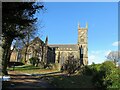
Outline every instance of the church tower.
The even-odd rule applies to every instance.
[[[80,23],[78,23],[78,44],[77,42],[78,45],[80,54],[80,58],[81,64],[86,65],[88,64],[88,33],[87,35],[88,31],[88,23],[86,23],[86,27],[85,28],[81,28],[80,25]]]

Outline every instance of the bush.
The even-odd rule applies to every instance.
[[[80,73],[84,74],[82,75],[87,75],[92,76],[92,82],[95,88],[101,88],[105,90],[107,89],[114,88],[120,88],[120,77],[119,79],[120,75],[120,68],[116,67],[114,63],[115,62],[109,61],[105,61],[104,63],[100,64],[94,64],[87,66],[82,67],[80,71]]]
[[[20,63],[21,61],[24,65],[25,63],[25,61],[23,57],[20,59]]]
[[[114,63],[115,62],[109,61],[105,61],[107,62],[102,63],[100,67],[100,68],[93,77],[92,81],[93,81],[94,86],[99,88],[100,87],[104,89],[115,88],[120,88],[120,77],[119,79],[120,72],[119,74],[120,70],[118,68],[117,69]]]
[[[101,67],[101,71],[104,71],[105,73],[105,77],[103,77],[103,82],[107,89],[108,88],[120,88],[120,76],[119,78],[120,74],[120,72],[119,74],[120,69],[118,69],[113,61],[107,61],[103,63]]]
[[[67,74],[71,74],[75,73],[75,72],[79,67],[79,61],[74,58],[74,56],[69,56],[67,61],[66,59],[66,63],[62,66],[61,70],[65,70],[69,73]]]
[[[97,70],[95,70],[97,69],[90,66],[85,66],[81,68],[81,71],[83,75],[94,75],[92,74],[96,73]]]
[[[34,57],[33,57],[29,59],[30,63],[34,66],[36,65],[37,66],[39,62],[38,63],[39,59],[40,58]]]

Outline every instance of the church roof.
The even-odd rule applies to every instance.
[[[39,37],[35,37],[37,38],[34,38],[33,42],[32,40],[31,43],[39,41],[37,42],[41,42],[44,43]]]
[[[40,43],[38,44],[42,43],[40,44],[45,44],[44,41],[43,41],[38,37],[34,38],[30,43],[30,45]]]
[[[77,44],[54,44],[50,45],[47,45],[52,48],[56,48],[57,50],[64,51],[77,51],[78,49]]]

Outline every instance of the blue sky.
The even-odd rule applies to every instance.
[[[45,27],[41,28],[40,37],[43,40],[45,40],[45,37],[48,36],[49,42],[49,44],[76,44],[77,42],[78,33],[77,32],[77,27],[79,21],[80,23],[80,27],[85,27],[87,21],[88,23],[88,56],[89,64],[93,63],[91,62],[100,63],[106,60],[106,57],[105,57],[110,51],[117,50],[118,36],[118,3],[116,2],[92,2],[74,2],[76,3],[70,2],[46,2],[44,4],[47,10],[37,14],[38,20],[38,29],[40,29],[40,25],[39,25],[41,22],[41,25]]]

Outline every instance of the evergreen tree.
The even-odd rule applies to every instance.
[[[34,14],[45,6],[41,5],[43,4],[39,2],[38,3],[32,2],[3,2],[2,5],[2,46],[3,50],[2,59],[2,73],[6,75],[7,73],[8,75],[7,70],[7,65],[10,58],[9,57],[10,53],[10,49],[12,42],[15,38],[23,38],[27,35],[26,28],[33,25],[36,21],[38,19],[34,17]]]

